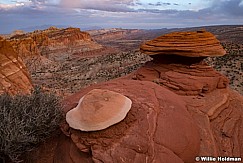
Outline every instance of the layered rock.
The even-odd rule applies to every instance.
[[[5,92],[12,94],[21,93],[29,93],[32,88],[32,86],[30,78],[25,66],[22,61],[16,53],[13,48],[9,42],[3,39],[0,39],[0,94],[4,93]]]
[[[214,91],[206,94],[202,96],[181,96],[187,104],[188,111],[190,112],[197,124],[200,128],[200,134],[201,140],[199,156],[207,156],[209,155],[215,157],[221,156],[222,157],[243,157],[243,131],[241,126],[243,125],[242,119],[243,113],[243,97],[234,91],[227,89],[218,89]]]
[[[227,88],[229,82],[227,78],[216,71],[211,67],[203,63],[194,64],[180,63],[176,63],[176,62],[168,64],[166,63],[155,61],[151,61],[146,63],[143,67],[137,70],[132,77],[133,79],[145,81],[150,81],[154,82],[175,92],[180,95],[198,95],[202,93],[208,93],[213,91],[219,89]],[[167,57],[162,57],[165,59]]]
[[[142,52],[151,55],[177,55],[191,57],[200,57],[217,56],[221,56],[225,55],[226,52],[220,44],[220,43],[212,33],[208,32],[201,30],[203,31],[187,32],[175,32],[164,35],[147,42],[140,47],[141,51]]]
[[[89,34],[85,32],[81,32],[79,28],[72,28],[60,29],[53,27],[48,28],[50,29],[42,30],[38,30],[33,32],[20,35],[16,35],[11,37],[10,39],[11,43],[19,55],[24,56],[47,55],[52,53],[63,52],[71,52],[71,53],[87,51],[102,48],[102,46],[92,41],[92,40]]]

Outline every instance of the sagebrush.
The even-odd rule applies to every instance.
[[[24,152],[32,149],[39,143],[51,135],[55,131],[57,130],[59,124],[62,119],[63,115],[61,111],[61,106],[57,96],[53,94],[43,92],[40,87],[36,87],[31,94],[27,95],[20,95],[12,96],[5,94],[0,95],[0,158],[4,161],[8,157],[14,162],[20,162],[19,156]]]

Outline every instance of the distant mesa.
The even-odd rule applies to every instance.
[[[48,54],[59,53],[79,53],[84,51],[98,49],[102,48],[102,46],[93,41],[89,33],[81,31],[80,30],[79,28],[73,28],[71,27],[63,29],[64,28],[59,28],[52,26],[44,30],[38,30],[20,35],[13,35],[9,40],[14,48],[22,58],[33,56],[40,56],[40,55],[44,56]]]
[[[70,126],[72,128],[84,131],[92,131],[101,130],[109,127],[123,120],[126,116],[129,110],[131,109],[132,101],[128,98],[121,94],[112,91],[100,89],[94,89],[88,93],[81,98],[77,107],[69,111],[66,115],[66,120]]]
[[[190,57],[201,57],[218,56],[222,56],[226,54],[226,52],[220,44],[220,43],[213,34],[204,30],[199,30],[201,31],[185,32],[175,32],[163,35],[159,37],[147,42],[140,47],[141,52],[151,55],[176,55]]]

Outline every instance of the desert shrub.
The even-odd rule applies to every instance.
[[[30,95],[21,95],[11,96],[7,94],[2,94],[0,97],[0,156],[0,160],[4,161],[6,158],[10,158],[14,162],[22,162],[19,158],[21,154],[32,149],[39,143],[53,134],[54,130],[55,132],[63,116],[61,110],[61,106],[57,97],[53,94],[43,92],[39,87],[36,87]]]

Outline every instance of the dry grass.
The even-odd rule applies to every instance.
[[[60,122],[63,116],[61,110],[61,106],[58,99],[55,95],[43,92],[40,88],[35,88],[31,95],[21,95],[11,96],[7,94],[4,94],[0,96],[0,154],[0,161],[4,162],[8,157],[14,162],[22,162],[19,158],[21,154],[34,148],[37,144],[41,142],[50,136],[57,129]]]

